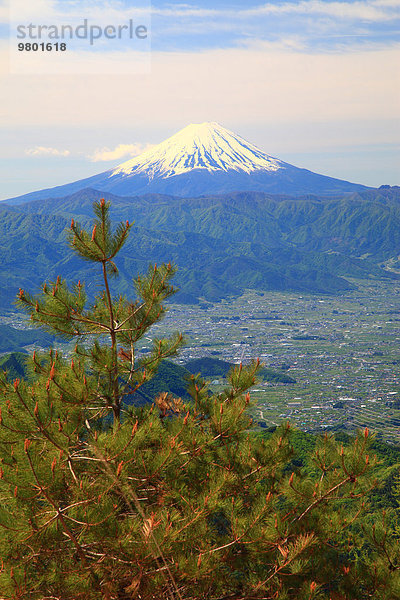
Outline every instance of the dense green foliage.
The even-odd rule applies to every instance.
[[[180,288],[182,301],[191,302],[200,296],[213,301],[227,296],[240,294],[246,288],[265,290],[294,290],[302,292],[339,293],[353,287],[344,277],[367,278],[384,278],[397,276],[381,267],[383,261],[396,258],[400,251],[400,225],[399,190],[383,189],[345,197],[333,198],[307,197],[303,198],[275,197],[260,193],[240,193],[214,197],[185,199],[154,195],[137,198],[112,197],[116,219],[130,219],[133,213],[137,214],[135,233],[127,242],[120,255],[120,275],[117,291],[128,294],[130,273],[146,271],[149,254],[157,262],[172,260],[180,267],[176,281]],[[36,287],[48,276],[55,278],[57,274],[73,279],[84,278],[89,282],[87,292],[95,293],[97,281],[92,281],[93,272],[80,264],[76,257],[66,257],[60,232],[70,218],[76,214],[84,225],[89,223],[92,201],[100,197],[100,192],[85,190],[67,198],[36,202],[11,208],[2,206],[0,224],[0,259],[5,269],[0,278],[0,305],[6,306],[16,287]]]
[[[374,516],[379,509],[383,509],[391,513],[392,525],[396,525],[398,518],[397,511],[391,510],[399,508],[397,498],[398,492],[400,461],[400,446],[391,446],[374,438],[370,441],[369,448],[370,454],[376,457],[377,465],[374,471],[377,483],[366,499],[368,506],[368,513]],[[314,470],[309,468],[309,460],[318,443],[318,436],[298,430],[291,432],[290,441],[293,451],[291,462],[286,466],[289,472],[305,469],[310,475]],[[354,441],[354,437],[342,431],[335,432],[335,440],[348,448]],[[277,429],[271,428],[260,435],[268,439]]]
[[[128,396],[125,400],[125,404],[133,404],[137,405],[145,403],[152,403],[159,394],[165,392],[172,394],[174,397],[186,400],[190,399],[187,389],[189,384],[190,372],[185,368],[166,360],[159,365],[157,372],[150,380],[145,382],[132,397]]]
[[[282,371],[280,371],[266,367],[262,367],[259,374],[260,378],[267,382],[273,383],[277,383],[290,384],[296,383],[295,379],[286,373]]]
[[[226,361],[220,359],[209,357],[205,357],[197,359],[192,359],[185,364],[186,369],[193,374],[201,373],[205,377],[226,377],[234,365]],[[269,368],[264,366],[259,368],[258,377],[268,382],[275,383],[295,383],[295,379],[289,376],[287,373]]]
[[[137,356],[136,344],[164,314],[164,300],[174,292],[169,282],[174,270],[170,265],[155,266],[134,281],[137,299],[133,302],[111,292],[117,269],[114,258],[126,241],[130,223],[121,224],[112,232],[106,202],[95,203],[95,224],[90,233],[72,222],[69,242],[81,257],[99,266],[105,287],[89,305],[81,281],[70,287],[60,278],[46,286],[38,297],[19,290],[19,305],[31,315],[32,321],[49,331],[79,340],[71,360],[52,350],[45,355],[32,355],[28,381],[1,379],[0,450],[0,556],[0,596],[9,600],[131,600],[238,600],[275,599],[392,600],[400,597],[400,551],[388,532],[384,515],[359,522],[367,509],[364,500],[374,486],[376,460],[370,455],[371,437],[367,430],[343,445],[327,435],[317,440],[312,450],[304,449],[303,464],[294,465],[290,425],[284,425],[267,435],[252,435],[248,391],[255,383],[260,366],[258,361],[230,370],[225,390],[213,396],[199,377],[192,376],[189,383],[190,400],[185,401],[163,391],[149,407],[125,407],[124,400],[150,380],[164,358],[176,352],[181,341],[179,334],[170,340],[155,340],[151,352]]]
[[[6,376],[9,380],[13,380],[17,378],[26,378],[28,373],[27,372],[27,364],[28,354],[20,352],[16,352],[0,357],[0,370],[5,372]]]
[[[232,367],[232,364],[226,361],[217,358],[207,357],[203,357],[198,359],[191,359],[185,363],[185,368],[193,374],[201,373],[205,377],[226,377]]]

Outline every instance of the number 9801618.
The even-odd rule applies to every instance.
[[[66,43],[58,43],[60,42],[51,43],[47,42],[37,43],[23,42],[25,43],[18,43],[18,51],[22,52],[23,51],[27,51],[27,52],[31,51],[35,52],[39,51],[43,52],[60,51],[62,52],[67,50],[67,46]]]

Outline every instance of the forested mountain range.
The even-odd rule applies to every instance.
[[[33,290],[43,281],[61,275],[69,278],[87,280],[90,292],[96,293],[96,278],[92,268],[75,258],[68,249],[64,232],[72,217],[84,225],[90,221],[93,201],[101,197],[111,200],[113,219],[135,221],[133,231],[121,254],[119,292],[129,291],[131,277],[147,268],[149,262],[173,261],[179,268],[175,281],[181,291],[175,299],[185,302],[196,302],[200,297],[213,302],[230,295],[237,295],[247,288],[263,290],[294,290],[299,292],[338,293],[356,286],[356,278],[399,278],[396,268],[400,249],[400,188],[384,186],[380,189],[333,197],[307,196],[301,197],[279,196],[256,192],[244,192],[192,198],[180,198],[156,194],[133,197],[121,197],[88,188],[69,197],[34,201],[16,206],[0,205],[0,259],[3,267],[0,276],[0,306],[10,307],[20,286]]]

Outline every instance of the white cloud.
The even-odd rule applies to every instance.
[[[398,8],[400,7],[400,3],[399,0],[375,0],[374,3],[376,6],[380,6],[392,8]]]
[[[120,159],[124,157],[134,157],[149,149],[154,146],[147,144],[142,144],[138,143],[136,144],[121,144],[117,145],[114,149],[104,148],[100,149],[96,149],[88,158],[93,162],[112,161]]]
[[[70,150],[60,150],[55,148],[49,147],[37,146],[26,150],[25,153],[30,156],[49,156],[66,157],[70,155]]]
[[[302,0],[296,3],[266,4],[255,8],[242,11],[243,16],[258,16],[272,14],[281,15],[286,14],[323,15],[336,18],[351,19],[374,21],[380,21],[391,20],[393,17],[393,12],[384,8],[395,8],[396,5],[393,0],[375,0],[350,2],[336,1],[312,0]]]
[[[69,2],[65,0],[59,2],[52,0],[9,0],[10,9],[9,16],[6,20],[10,19],[13,24],[21,24],[31,22],[35,24],[68,24],[72,26],[80,25],[86,17],[90,22],[100,25],[118,24],[118,20],[126,20],[131,19],[135,20],[146,19],[151,13],[149,0],[143,0],[143,6],[136,6],[124,7],[119,1],[93,0],[89,2]]]
[[[152,14],[159,16],[179,18],[180,17],[189,17],[206,18],[220,15],[225,16],[230,16],[233,11],[222,9],[211,9],[199,8],[194,6],[177,4],[176,6],[171,6],[167,8],[162,8],[152,7]],[[238,12],[243,12],[239,10]]]
[[[295,2],[266,2],[253,7],[234,10],[227,8],[203,8],[199,6],[179,3],[171,4],[166,7],[155,7],[144,1],[141,6],[125,6],[117,1],[109,0],[94,0],[91,5],[90,17],[96,19],[99,23],[123,21],[131,18],[139,19],[150,14],[168,19],[190,19],[194,20],[209,19],[220,19],[233,21],[237,28],[237,23],[245,19],[271,15],[315,15],[349,19],[365,20],[374,22],[391,20],[395,17],[399,4],[399,0],[358,0],[354,1],[344,0],[299,0]],[[56,20],[67,16],[72,22],[76,20],[81,21],[87,11],[87,7],[79,2],[58,3],[53,0],[21,0],[10,0],[11,16],[12,20],[20,21],[23,14],[23,21],[33,20]],[[208,22],[207,27],[212,23]]]
[[[218,18],[232,19],[236,22],[245,18],[251,18],[272,15],[294,15],[298,14],[309,15],[318,15],[349,19],[357,19],[373,21],[384,21],[393,19],[393,13],[392,9],[399,8],[399,0],[359,0],[354,2],[317,0],[300,0],[296,2],[267,3],[251,8],[246,8],[233,11],[228,9],[203,9],[195,6],[181,5],[165,8],[153,8],[152,13],[159,16],[179,18],[194,18],[201,19],[213,17]]]

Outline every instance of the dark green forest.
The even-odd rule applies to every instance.
[[[27,346],[35,344],[35,345],[45,347],[52,345],[54,342],[54,337],[44,332],[33,329],[28,329],[25,327],[21,329],[2,324],[0,326],[0,353],[6,352],[11,349],[19,350]]]
[[[192,359],[185,364],[186,369],[193,374],[200,374],[204,377],[210,378],[221,377],[226,377],[231,369],[235,366],[230,363],[220,359],[208,357],[197,359]],[[295,379],[285,373],[284,371],[276,370],[263,366],[258,370],[258,377],[262,380],[273,383],[282,383],[286,384],[295,383]]]
[[[132,282],[129,296],[122,294],[117,284],[120,252],[137,231],[126,220],[112,227],[109,202],[94,202],[94,220],[88,228],[72,219],[67,238],[76,256],[98,271],[103,284],[94,298],[86,292],[83,276],[68,282],[60,276],[44,283],[37,294],[20,287],[16,303],[38,328],[76,344],[70,357],[52,349],[35,352],[26,359],[15,354],[4,359],[0,384],[0,557],[0,596],[9,600],[160,600],[262,600],[274,598],[280,600],[395,600],[400,597],[399,502],[399,449],[376,441],[367,428],[354,437],[343,434],[315,436],[294,430],[289,422],[260,432],[251,419],[251,389],[266,373],[258,360],[228,368],[224,389],[214,394],[203,377],[168,361],[177,354],[184,340],[178,332],[168,338],[154,339],[147,352],[137,352],[137,345],[165,315],[169,299],[174,296],[174,268],[171,262],[151,265]]]
[[[264,290],[294,290],[307,293],[338,293],[353,288],[355,283],[347,278],[399,278],[399,273],[385,268],[386,263],[394,260],[400,252],[400,192],[398,188],[383,188],[337,198],[272,196],[264,193],[242,193],[200,198],[176,198],[159,195],[124,198],[105,194],[113,203],[113,219],[135,219],[134,232],[120,254],[120,276],[117,286],[119,292],[128,293],[130,274],[147,270],[148,255],[156,262],[173,261],[179,268],[175,281],[180,290],[174,301],[197,302],[199,297],[212,301],[241,294],[245,288]],[[92,202],[103,195],[95,190],[84,190],[70,197],[23,204],[17,207],[1,206],[0,235],[0,256],[4,269],[0,275],[0,306],[9,308],[16,288],[23,286],[36,289],[45,278],[59,275],[74,279],[81,278],[88,281],[88,290],[93,293],[98,282],[90,265],[82,265],[77,257],[66,255],[63,231],[73,216],[84,225],[90,223]]]

